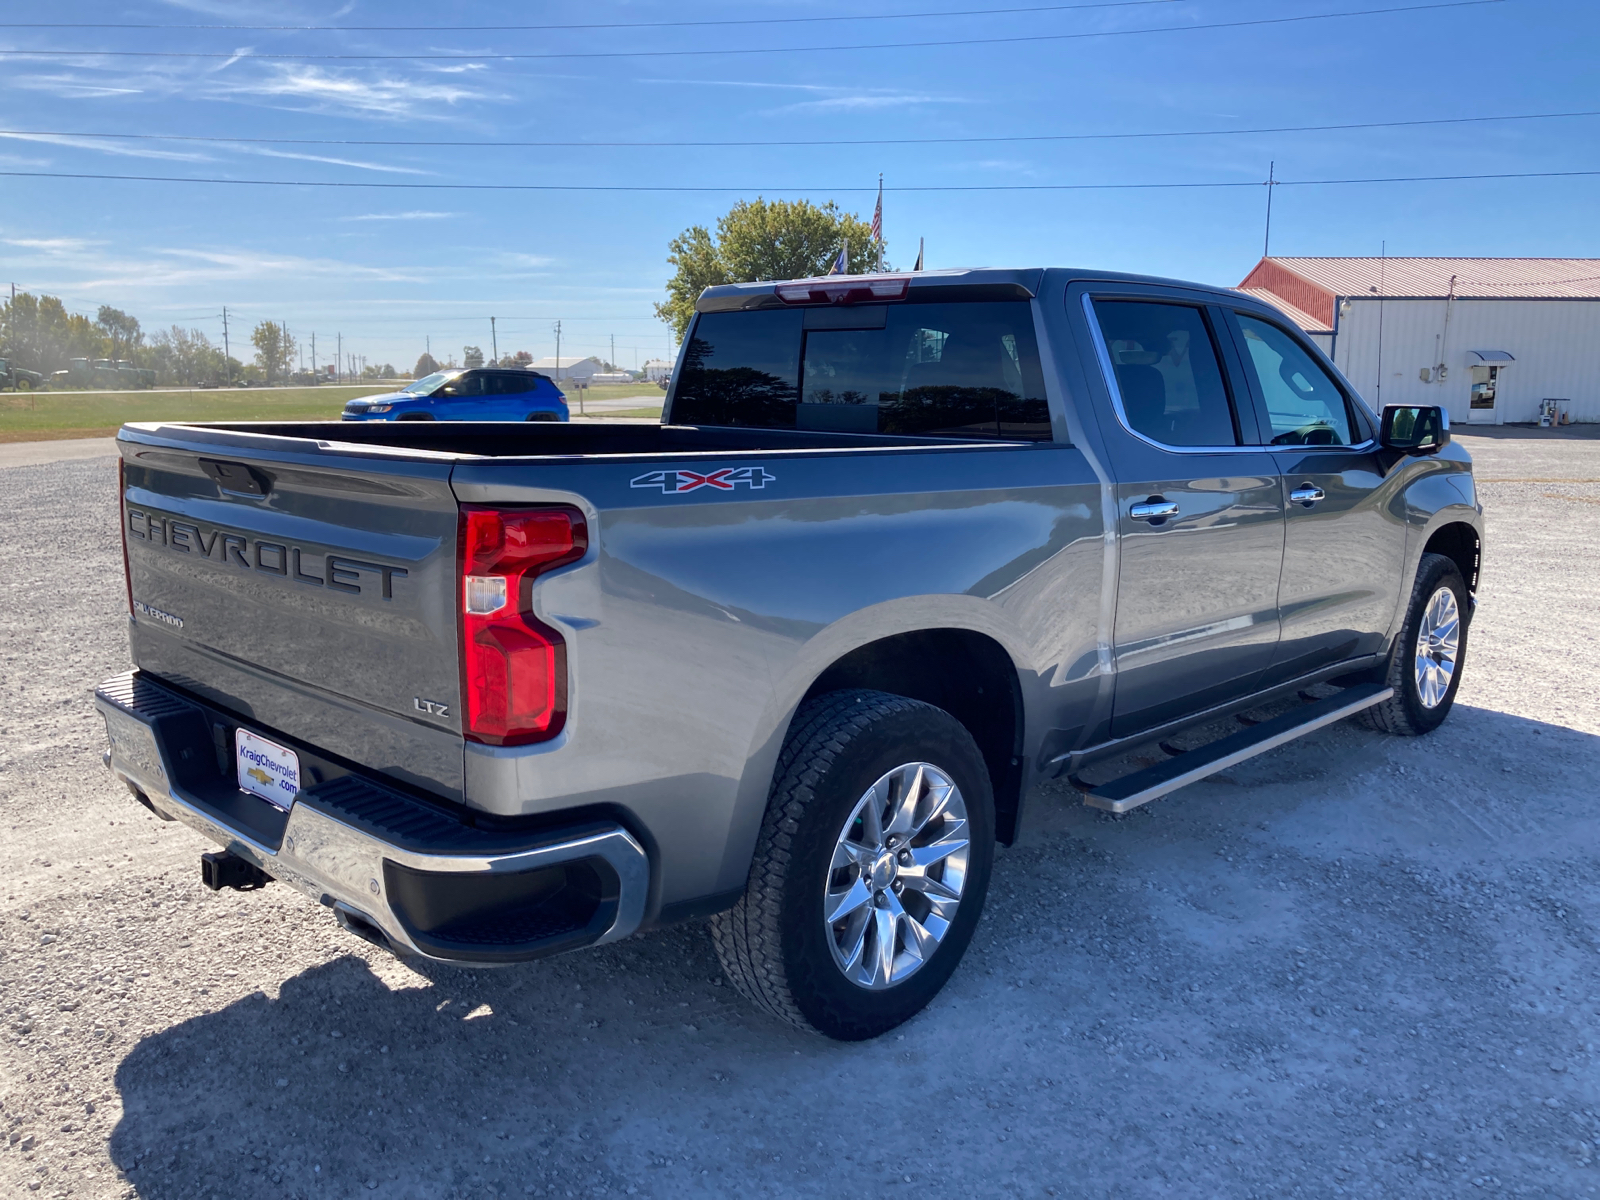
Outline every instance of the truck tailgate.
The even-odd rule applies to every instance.
[[[134,658],[139,666],[267,729],[456,800],[461,798],[462,768],[456,592],[457,505],[449,484],[453,456],[308,442],[241,433],[165,428],[123,431],[123,528],[129,560]]]

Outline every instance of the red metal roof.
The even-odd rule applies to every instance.
[[[1263,258],[1239,286],[1247,290],[1263,289],[1331,327],[1334,297],[1381,295],[1392,297],[1445,297],[1453,291],[1455,296],[1481,298],[1600,299],[1600,259],[1558,258],[1304,258]]]
[[[1306,332],[1315,333],[1332,333],[1331,322],[1326,323],[1288,301],[1268,288],[1258,287],[1242,287],[1236,289],[1277,308]]]

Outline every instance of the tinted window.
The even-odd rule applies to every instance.
[[[699,319],[686,358],[672,419],[689,423],[759,425],[886,434],[1048,440],[1051,428],[1028,301],[867,306],[854,310],[867,329],[805,329],[804,310],[705,315]],[[826,325],[853,323],[849,312],[827,310]],[[743,363],[727,352],[736,344],[742,348]],[[767,319],[756,333],[756,318]]]
[[[1351,445],[1354,441],[1348,405],[1342,391],[1315,361],[1289,334],[1266,322],[1242,313],[1237,315],[1247,352],[1247,367],[1254,372],[1270,418],[1270,443],[1277,445]]]
[[[696,319],[673,401],[672,421],[686,424],[794,427],[798,382],[798,362],[803,314],[799,309],[705,314]]]
[[[1155,441],[1172,446],[1220,446],[1238,444],[1236,424],[1217,355],[1204,315],[1199,308],[1184,305],[1123,301],[1095,301],[1095,308],[1120,392],[1125,416],[1131,429]]]
[[[438,393],[449,398],[478,397],[484,395],[484,376],[479,372],[467,371],[447,383]]]

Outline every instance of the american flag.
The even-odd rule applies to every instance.
[[[871,237],[873,241],[882,241],[882,181],[880,177],[880,186],[877,200],[871,224]]]

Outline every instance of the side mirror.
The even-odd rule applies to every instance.
[[[1381,446],[1410,455],[1425,455],[1435,453],[1450,442],[1448,413],[1441,407],[1428,405],[1386,405],[1383,410],[1379,438]]]

